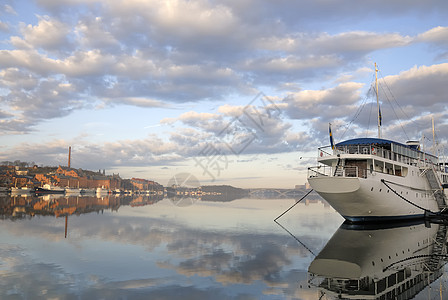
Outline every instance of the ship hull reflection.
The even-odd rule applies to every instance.
[[[411,223],[396,223],[386,226],[362,226],[343,224],[309,266],[310,283],[320,289],[321,293],[344,299],[411,299],[427,286],[442,275],[447,253],[447,226],[442,224],[426,224],[422,222],[415,222]]]

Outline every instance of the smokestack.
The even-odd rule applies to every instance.
[[[68,163],[68,168],[72,167],[71,166],[71,146],[69,146],[69,150]]]

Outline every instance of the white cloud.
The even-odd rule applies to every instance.
[[[108,29],[109,24],[105,23],[103,17],[99,17],[84,18],[80,19],[73,31],[77,35],[78,41],[81,46],[86,49],[92,49],[111,48],[112,51],[114,47],[119,48],[119,42]]]
[[[53,19],[48,16],[38,16],[38,23],[35,27],[30,24],[21,24],[21,28],[20,30],[26,43],[30,44],[30,48],[42,48],[46,50],[62,50],[67,48],[70,43],[67,37],[70,35],[71,29],[67,24],[55,19]]]
[[[9,29],[9,25],[7,23],[3,22],[0,20],[0,31],[7,32]]]
[[[411,37],[402,36],[396,33],[390,33],[380,34],[372,32],[353,31],[351,32],[345,32],[332,36],[324,34],[317,38],[314,42],[313,49],[321,49],[321,51],[333,53],[335,52],[345,56],[355,52],[363,54],[371,52],[379,49],[400,47],[408,45],[412,41]]]
[[[3,9],[1,10],[7,13],[7,14],[16,15],[17,15],[17,13],[11,5],[5,4],[1,7]]]
[[[10,89],[19,89],[32,90],[38,83],[38,78],[34,75],[24,71],[23,69],[15,68],[9,68],[0,70],[0,86]]]
[[[279,73],[292,73],[299,74],[304,71],[312,72],[312,70],[316,70],[322,68],[332,68],[336,66],[340,61],[334,56],[315,56],[313,55],[305,57],[299,57],[290,55],[285,57],[278,57],[266,58],[255,60],[249,60],[246,64],[248,70],[255,71],[259,71]]]
[[[209,113],[199,113],[194,111],[190,111],[185,113],[184,113],[179,116],[179,120],[184,121],[182,122],[201,121],[209,121],[220,117],[215,114]]]
[[[416,37],[416,40],[422,42],[426,42],[438,44],[447,44],[448,42],[448,27],[437,26],[427,31],[420,34]]]
[[[199,36],[225,36],[232,33],[236,28],[236,21],[230,8],[226,6],[218,4],[214,5],[207,1],[194,1],[171,0],[167,1],[156,1],[152,2],[148,10],[162,32],[169,32],[171,36],[190,39]],[[134,1],[140,6],[141,1]],[[126,5],[132,5],[127,0]]]
[[[395,98],[404,100],[407,105],[415,106],[416,114],[419,110],[423,113],[430,106],[436,106],[441,107],[438,109],[446,109],[447,105],[446,96],[448,93],[448,87],[446,83],[448,80],[448,63],[427,66],[414,67],[397,75],[389,76],[385,77],[384,80],[389,86]]]
[[[381,33],[361,31],[349,31],[333,35],[323,32],[319,34],[302,33],[302,32],[292,34],[288,33],[284,36],[280,37],[279,36],[263,37],[256,41],[256,45],[263,49],[290,53],[294,53],[301,55],[308,53],[321,54],[321,55],[336,54],[342,56],[347,56],[351,53],[359,53],[363,54],[384,48],[391,48],[405,46],[412,42],[412,38],[408,36],[402,36],[396,33]]]
[[[168,105],[162,102],[157,100],[140,97],[119,97],[115,98],[102,98],[102,100],[110,104],[123,104],[136,106],[141,107],[168,107]]]
[[[346,118],[353,107],[360,99],[360,90],[364,85],[360,83],[350,82],[342,83],[333,88],[318,90],[304,90],[294,93],[289,94],[284,101],[288,104],[287,113],[290,117],[300,119],[308,119],[319,118],[331,120],[336,117],[341,118]]]

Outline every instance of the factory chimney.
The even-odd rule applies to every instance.
[[[68,161],[68,167],[70,170],[71,166],[71,146],[69,146],[69,150]]]

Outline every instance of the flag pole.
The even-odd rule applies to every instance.
[[[331,125],[331,123],[329,123],[329,133],[331,148],[333,150],[335,149],[334,142],[332,134]]]

